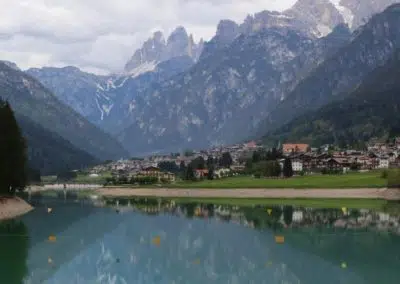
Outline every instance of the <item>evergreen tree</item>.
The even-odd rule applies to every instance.
[[[184,173],[186,169],[186,166],[184,161],[181,161],[180,164],[179,169],[181,173]]]
[[[208,166],[208,172],[207,177],[209,180],[213,180],[214,178],[214,167],[212,164],[209,168]]]
[[[26,144],[16,120],[13,112],[10,106],[7,102],[0,101],[0,180],[0,193],[7,194],[13,194],[18,190],[23,190],[27,181],[27,175],[26,171],[27,167],[26,150]]]
[[[203,157],[202,156],[198,156],[198,157],[193,160],[192,159],[191,165],[193,169],[205,169],[206,167],[206,163]]]
[[[283,175],[286,177],[291,177],[293,176],[293,172],[292,163],[290,159],[288,158],[287,157],[284,161],[283,170]]]
[[[194,180],[195,178],[194,170],[192,164],[191,163],[187,166],[186,170],[185,177],[186,180]]]
[[[224,152],[221,157],[220,160],[219,165],[222,167],[226,168],[230,168],[233,163],[233,160],[229,152]]]
[[[213,166],[214,166],[214,160],[212,156],[208,156],[207,163],[206,161],[207,167],[208,169]]]

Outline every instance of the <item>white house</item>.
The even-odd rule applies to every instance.
[[[389,159],[387,158],[380,158],[379,161],[379,166],[377,166],[381,169],[385,169],[389,168]]]
[[[214,175],[216,178],[220,178],[228,176],[231,171],[230,169],[224,168],[220,168],[222,169],[215,170]]]
[[[299,172],[303,171],[303,162],[301,160],[295,159],[293,160],[292,161],[292,168],[294,172]]]
[[[303,212],[301,211],[294,211],[292,217],[293,222],[301,222],[303,219]]]

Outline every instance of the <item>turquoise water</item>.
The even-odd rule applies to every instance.
[[[400,221],[399,210],[365,210],[317,209],[286,206],[250,207],[237,207],[190,203],[178,204],[165,200],[114,200],[104,204],[94,204],[90,201],[41,198],[37,200],[31,200],[36,209],[23,217],[0,223],[0,283],[147,283],[222,283],[269,283],[303,283],[310,284],[333,283],[372,283],[381,284],[400,283]],[[53,240],[49,242],[49,236],[55,236]]]

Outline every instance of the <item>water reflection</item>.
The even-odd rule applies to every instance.
[[[0,222],[0,283],[21,283],[28,272],[27,263],[26,263],[28,255],[29,243],[28,229],[23,222],[14,220]]]
[[[356,209],[348,208],[326,209],[322,208],[320,209],[286,205],[276,206],[245,206],[241,207],[236,205],[219,205],[207,203],[201,203],[193,201],[176,201],[172,199],[134,198],[131,199],[107,199],[104,205],[117,208],[122,212],[127,211],[137,211],[148,215],[169,214],[189,218],[214,218],[218,220],[235,223],[258,229],[263,229],[267,228],[277,230],[314,227],[319,228],[353,229],[364,230],[373,230],[383,232],[389,232],[400,235],[400,203],[388,203],[382,212],[374,209]]]
[[[271,284],[286,283],[328,284],[345,283],[354,284],[397,283],[400,276],[400,239],[399,232],[400,212],[398,205],[392,204],[382,210],[341,208],[333,209],[323,209],[284,205],[268,206],[242,206],[212,204],[207,202],[185,202],[179,200],[135,198],[129,199],[83,200],[75,196],[46,198],[32,196],[31,201],[35,207],[33,211],[14,222],[14,231],[22,223],[26,230],[20,234],[31,237],[21,238],[27,243],[16,244],[9,230],[7,240],[0,243],[0,269],[7,267],[0,275],[0,283],[67,283],[192,283],[216,283],[220,284],[263,283]],[[8,251],[17,257],[11,269],[8,260]],[[17,252],[24,247],[26,252]]]

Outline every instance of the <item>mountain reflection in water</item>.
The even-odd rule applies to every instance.
[[[218,205],[203,203],[150,199],[112,199],[94,204],[81,200],[64,200],[43,198],[35,201],[35,210],[15,221],[27,228],[25,241],[19,245],[14,270],[4,271],[0,274],[1,280],[10,279],[7,283],[21,283],[19,279],[24,278],[24,283],[219,283],[352,283],[398,283],[400,258],[400,215],[397,205],[381,210],[363,210],[347,208],[329,209],[306,208],[294,206],[258,206],[246,207]],[[1,253],[0,263],[5,263],[8,257]],[[54,242],[47,241],[50,235],[57,237]],[[3,246],[11,242],[10,236]],[[24,246],[27,253],[22,253]]]

